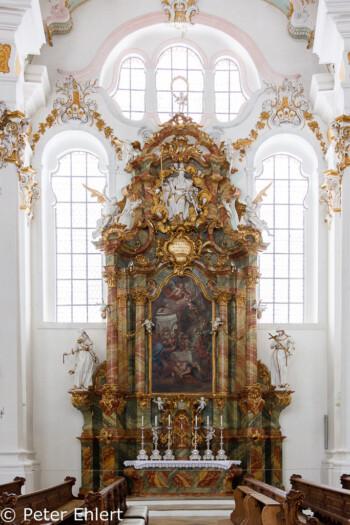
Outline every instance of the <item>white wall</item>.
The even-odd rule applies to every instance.
[[[286,488],[290,488],[289,479],[292,474],[299,474],[308,479],[320,483],[321,469],[321,464],[324,454],[324,444],[323,417],[327,412],[327,330],[320,328],[312,328],[310,324],[303,328],[297,325],[281,325],[295,340],[295,352],[288,362],[288,382],[293,393],[292,398],[292,403],[282,411],[280,418],[282,436],[286,436],[283,445],[283,482]],[[270,348],[269,333],[274,333],[273,326],[269,329],[260,325],[258,329],[258,358],[271,369],[271,360],[272,352]]]

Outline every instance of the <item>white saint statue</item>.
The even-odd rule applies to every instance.
[[[192,180],[185,178],[185,169],[184,164],[182,161],[178,168],[176,176],[171,176],[164,182],[163,189],[163,201],[168,213],[168,219],[171,220],[178,216],[180,220],[185,220],[188,218],[190,205],[192,204],[197,216],[199,213],[199,209],[197,195],[199,190],[193,184]]]
[[[272,357],[271,383],[280,389],[284,389],[288,388],[287,377],[287,371],[288,357],[290,357],[295,349],[294,344],[294,340],[283,330],[278,328],[276,331],[276,335],[269,334],[271,342],[270,347],[273,350]]]
[[[223,199],[222,204],[223,206],[227,212],[230,219],[232,228],[235,230],[238,228],[239,220],[238,214],[235,207],[236,198],[234,198],[229,202],[225,200],[227,199]]]
[[[76,343],[71,352],[75,357],[75,364],[74,369],[70,370],[69,373],[74,375],[74,385],[72,390],[87,390],[89,386],[92,386],[92,380],[94,365],[99,363],[98,359],[93,349],[93,343],[85,331],[81,329]]]

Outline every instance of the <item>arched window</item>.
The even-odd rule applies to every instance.
[[[192,50],[184,46],[174,46],[169,48],[161,54],[158,60],[156,74],[157,108],[161,122],[165,122],[171,118],[175,113],[179,111],[180,105],[179,100],[182,96],[187,97],[187,104],[184,105],[184,113],[199,123],[203,112],[203,70],[201,61],[197,54]]]
[[[145,112],[145,65],[142,59],[138,57],[129,57],[121,63],[117,90],[114,96],[115,100],[119,105],[123,115],[132,120],[138,120],[142,119]]]
[[[242,105],[247,99],[243,92],[241,84],[240,72],[236,63],[231,59],[226,58],[218,61],[215,68],[214,77],[215,101],[215,110],[217,119],[223,122],[233,120],[239,112]]]
[[[293,156],[286,154],[278,154],[267,157],[263,162],[261,174],[256,177],[256,191],[260,192],[265,187],[271,184],[262,202],[260,216],[267,222],[272,236],[266,237],[266,241],[270,243],[267,249],[260,256],[260,299],[268,306],[263,315],[263,322],[298,323],[304,322],[305,318],[305,218],[306,212],[305,199],[308,192],[309,182],[307,177],[302,173],[301,162]]]
[[[102,192],[106,182],[106,177],[98,168],[99,157],[85,151],[71,151],[60,158],[57,171],[51,174],[51,185],[56,198],[55,207],[56,272],[56,322],[100,322],[100,305],[103,291],[102,270],[102,256],[91,242],[91,235],[96,226],[97,219],[101,216],[101,205],[90,198],[83,184]]]

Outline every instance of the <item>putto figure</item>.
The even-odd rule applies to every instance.
[[[152,333],[152,327],[154,327],[155,326],[153,322],[149,319],[146,319],[142,324],[142,326],[144,326],[147,333],[150,334]]]
[[[212,323],[212,331],[209,333],[213,333],[218,331],[220,326],[224,324],[223,323],[220,318],[221,317],[217,317]]]
[[[205,408],[206,407],[206,403],[204,398],[203,396],[199,399],[198,403],[198,407],[197,405],[196,411],[197,413],[201,413]]]
[[[276,335],[269,334],[271,342],[270,347],[273,351],[272,356],[272,361],[271,382],[277,387],[281,389],[285,389],[289,386],[287,382],[287,370],[288,358],[293,354],[291,353],[295,350],[294,341],[290,335],[286,334],[285,330],[278,328],[276,331]]]
[[[156,404],[157,404],[158,408],[159,411],[161,412],[165,410],[164,406],[166,402],[162,401],[161,397],[158,396],[157,398],[152,401]]]
[[[74,375],[74,385],[72,390],[87,390],[89,386],[92,386],[92,380],[94,365],[100,363],[93,349],[93,342],[84,330],[82,328],[78,333],[79,335],[76,343],[74,347],[71,351],[71,354],[75,356],[75,365],[73,370],[69,370],[69,374]],[[63,356],[63,362],[65,356],[69,355],[65,353]]]

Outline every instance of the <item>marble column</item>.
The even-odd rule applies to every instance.
[[[228,335],[228,316],[227,307],[232,295],[229,291],[220,291],[217,296],[217,300],[219,307],[219,316],[222,323],[219,329],[217,337],[218,337],[218,392],[221,393],[227,393],[229,390],[229,365],[228,352],[229,346]]]
[[[245,339],[246,353],[246,385],[252,385],[257,383],[257,344],[256,325],[257,327],[256,311],[251,308],[256,301],[256,287],[258,280],[259,273],[255,266],[250,266],[245,269],[246,295],[246,328],[247,334]]]
[[[107,371],[107,383],[110,385],[117,385],[118,381],[118,363],[117,332],[115,328],[118,307],[117,302],[117,279],[114,265],[106,267],[104,274],[105,279],[108,286],[108,296],[107,303],[110,309],[107,321],[107,363],[106,367]]]
[[[145,328],[142,326],[145,320],[145,306],[148,300],[148,293],[144,290],[135,290],[132,295],[136,303],[136,318],[135,329],[136,333],[135,340],[135,393],[145,393],[146,387],[146,340],[147,334]]]
[[[122,391],[127,392],[129,389],[129,376],[128,339],[127,335],[128,321],[128,314],[127,309],[128,295],[126,290],[118,290],[117,303],[117,325],[118,329],[117,338],[117,344],[118,348],[117,352],[118,358],[118,383]]]

